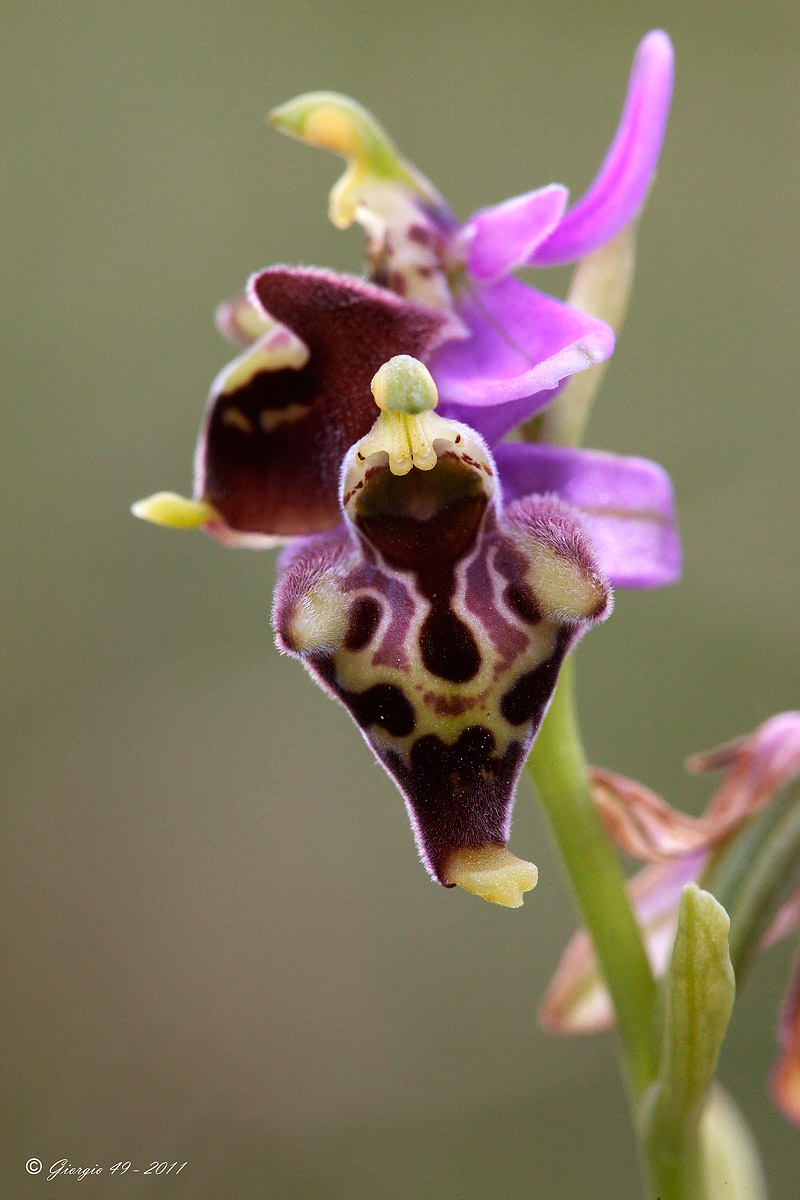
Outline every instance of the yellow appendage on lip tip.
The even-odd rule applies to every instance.
[[[503,846],[491,844],[478,849],[466,848],[455,851],[448,862],[445,873],[446,882],[457,886],[492,903],[513,908],[522,907],[524,893],[533,889],[538,882],[538,870],[534,864],[518,858]]]
[[[134,516],[160,526],[178,529],[196,529],[219,517],[217,510],[205,500],[192,500],[175,493],[165,491],[156,493],[133,504],[130,509]]]

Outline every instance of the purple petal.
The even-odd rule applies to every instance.
[[[489,286],[477,288],[458,302],[457,311],[472,336],[440,346],[429,364],[441,395],[443,413],[485,432],[481,410],[493,406],[509,406],[504,413],[493,413],[488,419],[495,437],[544,407],[553,398],[547,394],[567,376],[608,358],[613,350],[614,334],[608,325],[535,290],[511,277]],[[523,404],[508,405],[523,399]]]
[[[561,219],[568,199],[568,190],[561,186],[554,184],[480,211],[471,218],[462,232],[467,248],[467,262],[471,275],[480,282],[491,283],[526,263],[536,249],[556,227]]]
[[[669,477],[661,467],[649,460],[582,449],[526,443],[505,443],[496,447],[495,455],[506,498],[511,499],[531,493],[554,493],[580,510],[602,568],[612,584],[619,587],[650,588],[673,583],[681,576],[681,552],[675,517],[673,490]]]
[[[470,424],[480,430],[481,434],[491,447],[495,448],[508,433],[526,421],[531,414],[531,396],[526,395],[507,403],[491,405],[479,409],[473,405],[450,404],[445,401],[440,408],[443,416]],[[539,392],[535,396],[534,401],[538,412],[548,407],[560,392],[566,381],[562,381],[556,388]]]
[[[615,236],[636,216],[644,201],[658,162],[670,105],[673,77],[673,50],[668,36],[662,30],[654,30],[643,39],[635,55],[626,98],[617,132],[598,174],[587,192],[567,214],[555,231],[530,256],[528,265],[547,266],[578,260]]]

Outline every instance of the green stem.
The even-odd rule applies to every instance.
[[[656,986],[617,857],[611,847],[591,796],[587,769],[574,706],[572,658],[564,666],[552,703],[536,740],[528,764],[564,860],[584,922],[592,938],[601,969],[616,1011],[618,1030],[634,1096],[639,1100],[655,1077],[657,1067],[654,1022]]]
[[[692,1114],[691,1120],[684,1128],[676,1129],[674,1142],[660,1136],[647,1145],[648,1168],[654,1196],[659,1200],[706,1200],[706,1185],[703,1176],[702,1152],[698,1114]]]

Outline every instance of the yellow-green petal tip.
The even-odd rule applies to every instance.
[[[178,529],[197,529],[218,517],[217,511],[206,501],[189,499],[178,494],[164,491],[156,493],[131,505],[131,511],[134,516],[160,526]]]

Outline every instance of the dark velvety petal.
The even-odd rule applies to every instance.
[[[251,298],[278,324],[221,373],[212,391],[198,448],[195,493],[213,505],[223,521],[209,530],[230,543],[289,537],[333,527],[341,520],[337,495],[340,467],[346,449],[372,426],[376,410],[370,390],[370,380],[383,362],[402,352],[424,359],[450,330],[444,314],[404,302],[383,289],[324,271],[275,267],[258,274],[251,283]],[[281,339],[291,339],[281,350]]]
[[[514,402],[526,397],[523,418],[541,410],[553,397],[549,394],[564,378],[611,356],[615,338],[609,326],[510,277],[490,286],[478,287],[458,300],[457,312],[470,332],[470,337],[442,345],[429,364],[439,389],[443,410],[483,431],[481,410],[488,406],[508,406],[506,430],[522,419]]]
[[[568,196],[567,190],[559,185],[553,184],[536,191],[508,200],[496,206],[476,213],[462,230],[462,237],[467,248],[467,264],[473,277],[483,283],[493,282],[525,264],[538,245],[551,233],[562,217]]]
[[[614,587],[648,588],[673,583],[681,576],[681,556],[671,481],[663,469],[649,460],[575,448],[526,443],[504,443],[496,447],[495,456],[507,499],[533,493],[553,492],[580,511],[603,570]]]
[[[644,202],[658,162],[670,106],[673,76],[673,53],[670,40],[663,31],[654,30],[643,39],[635,55],[628,91],[619,126],[599,173],[585,195],[571,208],[552,234],[539,245],[529,258],[529,265],[544,266],[576,261],[610,240],[634,219]]]

